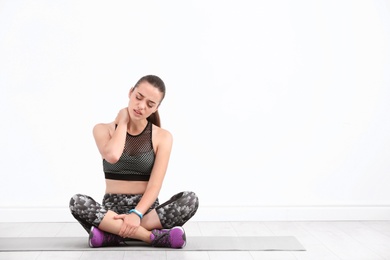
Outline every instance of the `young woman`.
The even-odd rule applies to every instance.
[[[106,124],[98,124],[94,127],[93,132],[97,147],[102,157],[106,183],[106,189],[102,204],[100,204],[87,195],[77,194],[72,197],[69,206],[72,214],[89,233],[89,247],[116,246],[129,239],[141,240],[157,247],[163,247],[180,248],[185,246],[186,240],[185,232],[182,227],[196,212],[199,204],[198,198],[194,192],[186,191],[178,193],[166,202],[160,205],[158,197],[166,172],[170,156],[173,138],[170,132],[160,127],[160,121],[158,109],[165,95],[165,84],[160,78],[154,75],[148,75],[143,77],[130,89],[128,106],[120,110],[114,121]]]

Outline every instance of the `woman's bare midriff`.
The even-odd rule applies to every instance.
[[[116,180],[106,179],[106,193],[117,194],[144,194],[145,191],[148,183],[147,181],[130,181]]]

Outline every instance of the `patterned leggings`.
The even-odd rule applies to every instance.
[[[86,195],[76,194],[70,200],[69,206],[71,213],[75,218],[84,228],[89,233],[92,226],[98,227],[108,210],[114,211],[119,214],[126,214],[131,209],[135,208],[143,196],[139,194],[134,195],[120,194],[105,194],[102,204],[100,204],[90,197]],[[163,228],[171,228],[175,226],[182,226],[196,213],[199,203],[197,195],[194,192],[186,191],[175,195],[166,202],[160,205],[158,199],[155,201],[146,214],[155,208]]]

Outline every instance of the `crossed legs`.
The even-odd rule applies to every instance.
[[[150,244],[151,240],[150,238],[151,232],[150,230],[157,229],[161,229],[162,227],[159,218],[155,209],[146,214],[143,218],[140,225],[137,229],[135,233],[131,238],[141,240]],[[119,235],[119,232],[123,224],[123,219],[115,219],[114,217],[119,215],[113,211],[108,210],[98,227],[101,230],[114,234]]]

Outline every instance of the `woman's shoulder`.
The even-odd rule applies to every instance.
[[[153,134],[158,138],[156,139],[167,141],[172,143],[173,137],[171,133],[171,132],[166,129],[160,127],[153,124]]]

